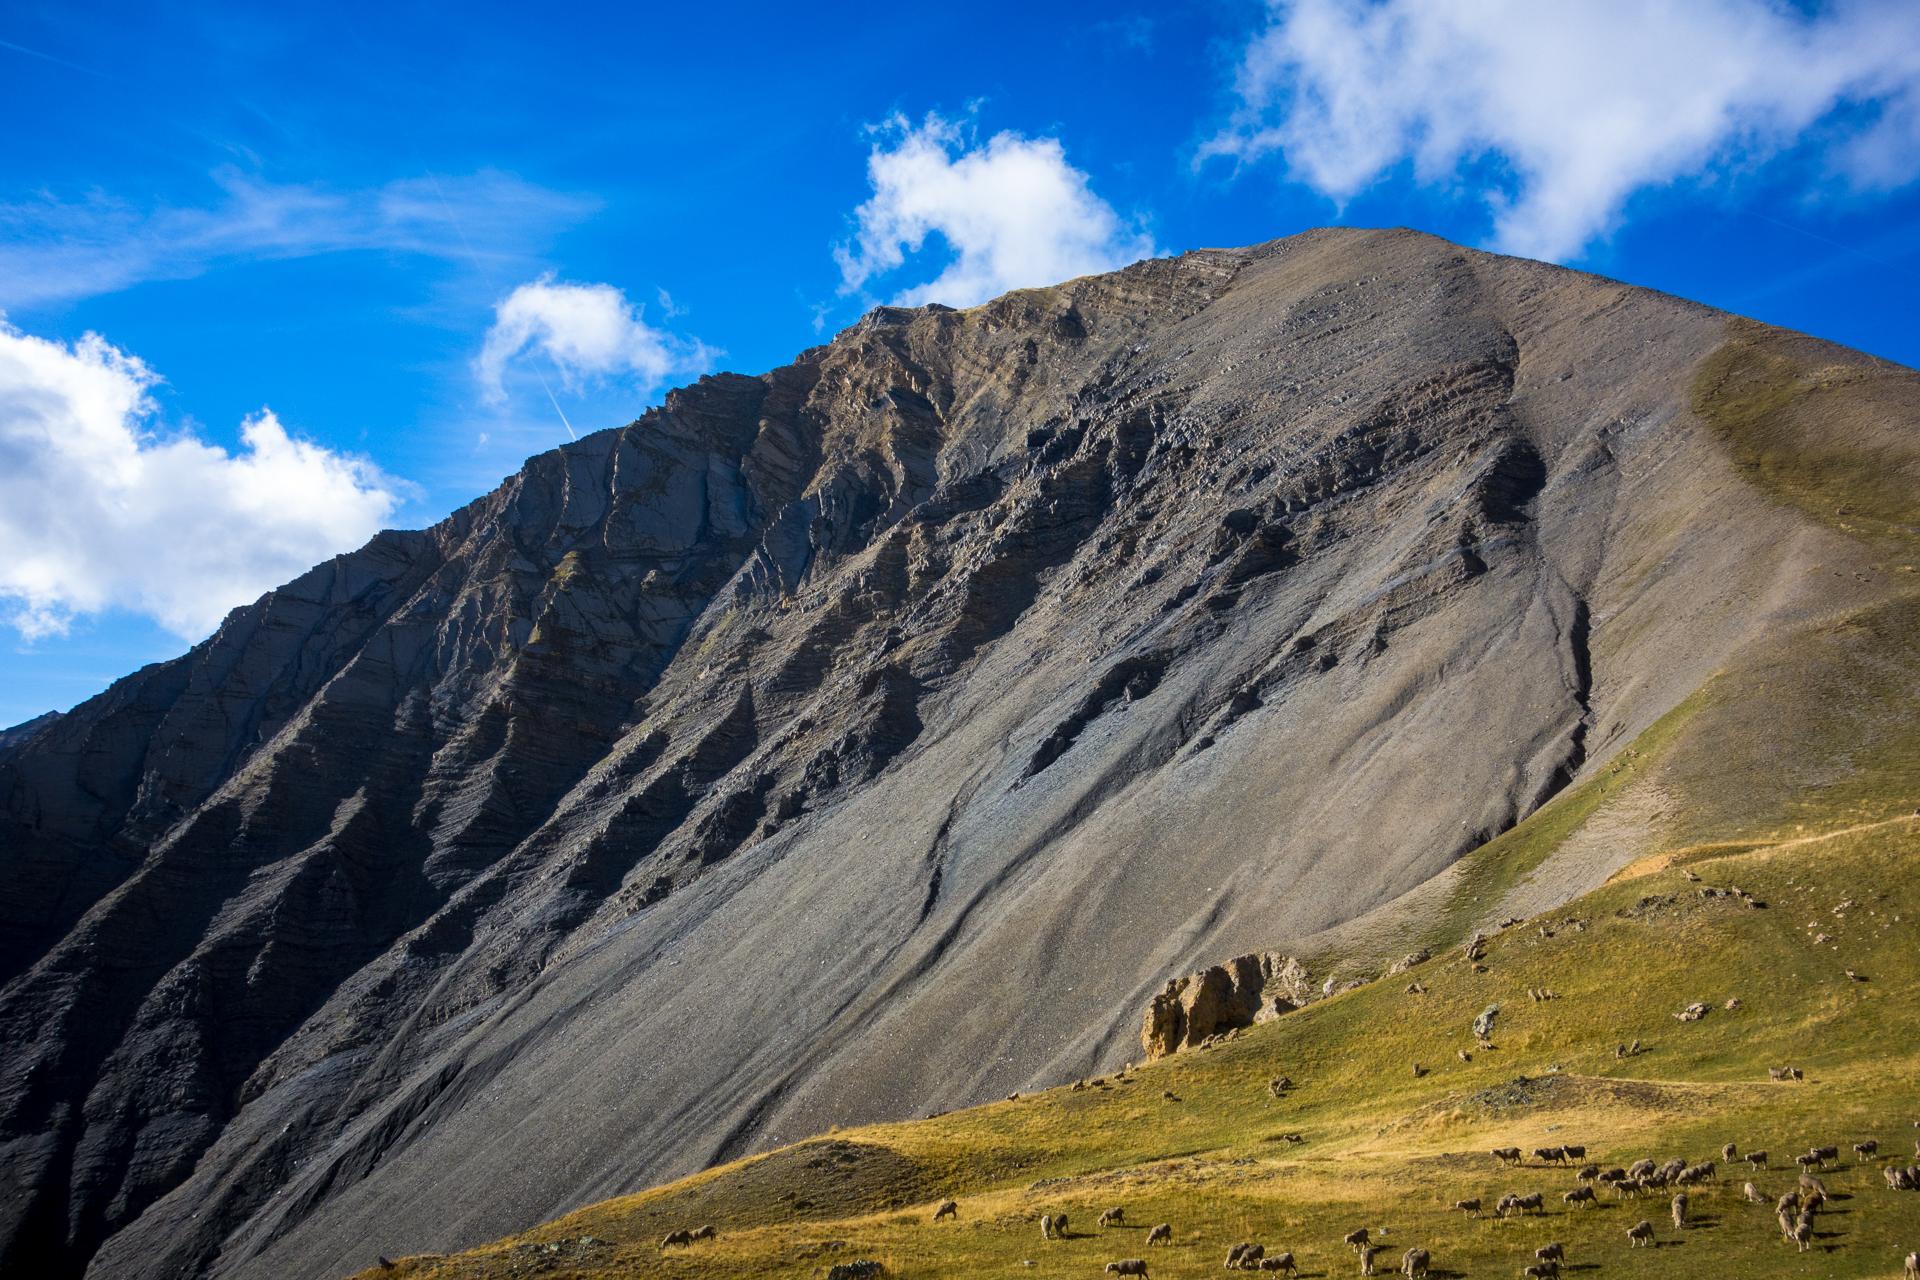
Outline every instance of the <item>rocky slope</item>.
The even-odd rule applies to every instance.
[[[1139,1056],[1141,1011],[1171,978],[1239,954],[1320,937],[1449,888],[1448,868],[1639,739],[1712,677],[1766,670],[1782,637],[1893,597],[1895,573],[1866,541],[1913,535],[1915,380],[1907,371],[1646,292],[1405,232],[1322,231],[1246,250],[1198,252],[958,311],[886,309],[769,375],[706,377],[634,423],[535,458],[499,489],[426,532],[386,534],[234,613],[207,643],[0,747],[0,1271],[60,1276],[330,1276],[388,1254],[470,1245],[580,1204],[827,1128],[962,1105]],[[1495,886],[1471,910],[1492,914],[1514,893],[1563,900],[1600,882],[1667,829],[1653,781],[1595,839],[1559,847],[1523,887]],[[1764,705],[1743,748],[1681,755],[1697,773],[1766,749]]]

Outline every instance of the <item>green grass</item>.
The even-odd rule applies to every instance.
[[[639,1195],[607,1202],[469,1255],[403,1262],[408,1276],[811,1276],[837,1259],[875,1257],[899,1277],[1096,1276],[1113,1257],[1149,1256],[1155,1277],[1214,1275],[1229,1243],[1248,1238],[1295,1252],[1305,1273],[1358,1273],[1339,1238],[1355,1226],[1385,1227],[1394,1253],[1417,1242],[1454,1274],[1516,1274],[1536,1245],[1555,1238],[1611,1275],[1876,1276],[1897,1274],[1903,1251],[1920,1246],[1920,1194],[1886,1191],[1877,1168],[1843,1167],[1827,1179],[1840,1195],[1807,1256],[1780,1242],[1769,1212],[1739,1203],[1739,1176],[1691,1192],[1700,1226],[1674,1232],[1663,1198],[1570,1211],[1558,1199],[1575,1181],[1568,1169],[1496,1169],[1486,1148],[1580,1142],[1599,1160],[1716,1156],[1723,1141],[1769,1149],[1782,1164],[1807,1145],[1877,1138],[1887,1154],[1911,1153],[1920,1106],[1911,1083],[1920,1063],[1920,821],[1904,820],[1810,839],[1791,837],[1734,852],[1686,851],[1658,872],[1623,876],[1550,916],[1497,934],[1481,974],[1452,953],[1417,967],[1426,995],[1407,995],[1400,979],[1376,982],[1245,1033],[1212,1050],[1184,1052],[1082,1093],[1062,1089],[924,1121],[851,1130]],[[1501,1223],[1451,1213],[1454,1199],[1545,1191],[1547,1217]],[[1144,1253],[1140,1229],[1095,1229],[1100,1210],[1123,1205],[1130,1223],[1172,1222],[1176,1245]],[[656,1244],[667,1230],[712,1221],[721,1238],[662,1255]],[[1476,1050],[1468,1024],[1491,1001],[1504,1008],[1492,1050]],[[1627,1250],[1623,1230],[1643,1216],[1659,1226],[1660,1250]],[[1065,1210],[1076,1238],[1042,1243],[1037,1215]],[[930,1224],[931,1204],[949,1194],[962,1203],[958,1223]],[[1807,1071],[1804,1085],[1769,1082],[1765,1068],[1789,1062]],[[1767,903],[1764,910],[1699,890],[1733,884]],[[1283,1103],[1268,1097],[1264,1081],[1284,1071],[1298,1086]],[[1715,1006],[1702,1022],[1680,1024],[1671,1014],[1696,999]],[[1755,1179],[1772,1195],[1793,1182],[1779,1167]],[[1614,1046],[1638,1038],[1646,1051],[1620,1060]],[[1532,1002],[1530,987],[1551,987],[1558,999]]]

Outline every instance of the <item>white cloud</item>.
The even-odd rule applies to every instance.
[[[1902,185],[1920,175],[1920,8],[1910,0],[1845,0],[1811,16],[1772,0],[1587,0],[1550,4],[1532,0],[1270,0],[1268,24],[1247,49],[1237,78],[1240,107],[1231,125],[1200,152],[1252,161],[1278,152],[1290,176],[1337,200],[1348,199],[1406,160],[1421,181],[1454,184],[1468,171],[1486,179],[1496,248],[1537,257],[1570,258],[1615,225],[1636,191],[1759,163],[1818,132],[1832,158],[1831,175],[1858,187]]]
[[[648,393],[673,376],[701,372],[709,366],[713,352],[698,341],[680,338],[647,324],[639,308],[630,303],[622,291],[610,285],[559,282],[549,275],[518,287],[496,305],[494,319],[474,368],[490,401],[505,399],[505,378],[510,362],[535,351],[547,358],[570,387],[592,379],[623,378]]]
[[[1156,252],[1149,236],[1123,222],[1114,209],[1092,191],[1086,174],[1068,164],[1060,140],[1003,132],[973,148],[961,126],[931,114],[917,128],[898,115],[880,127],[867,165],[873,195],[856,210],[854,239],[835,250],[846,293],[861,289],[872,279],[896,271],[938,234],[954,257],[935,279],[900,290],[894,301],[908,306],[931,301],[966,307],[1015,288],[1047,285],[1078,276],[1112,270]]]
[[[509,174],[487,171],[465,176],[425,176],[358,190],[269,183],[228,168],[212,175],[219,197],[205,207],[140,207],[98,193],[82,201],[36,200],[0,204],[0,308],[17,308],[109,293],[146,281],[188,279],[228,262],[299,258],[355,250],[375,250],[461,260],[514,259],[529,253],[554,231],[592,212],[594,202],[540,188]]]
[[[0,599],[12,608],[6,620],[29,640],[63,633],[75,617],[117,607],[148,615],[179,636],[194,641],[211,632],[227,611],[372,536],[397,509],[400,485],[365,461],[292,437],[268,408],[244,421],[237,454],[184,433],[162,436],[151,428],[157,411],[150,394],[159,377],[140,360],[91,333],[71,345],[30,336],[0,321]]]

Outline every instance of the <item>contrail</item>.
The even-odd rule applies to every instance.
[[[428,169],[425,174],[433,188],[445,214],[460,240],[463,249],[479,276],[487,282],[489,288],[495,287],[491,276],[482,265],[434,172]],[[577,441],[578,437],[560,406],[544,374],[535,369],[537,379],[571,439]]]
[[[99,70],[69,61],[65,59],[5,40],[0,38],[0,48],[4,48],[26,56],[32,57],[89,75],[105,79],[113,79],[117,78]]]

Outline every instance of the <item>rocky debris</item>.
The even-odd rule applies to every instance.
[[[1471,1029],[1478,1042],[1485,1042],[1491,1040],[1502,1007],[1496,1002],[1486,1007],[1473,1021]]]
[[[1304,965],[1296,958],[1275,953],[1254,953],[1171,980],[1149,1003],[1142,1023],[1141,1042],[1148,1062],[1186,1048],[1203,1047],[1221,1034],[1266,1022],[1319,998]]]

